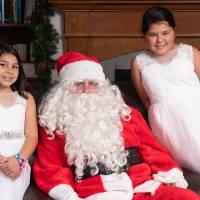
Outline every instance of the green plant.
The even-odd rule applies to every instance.
[[[35,39],[32,44],[32,55],[34,58],[35,62],[35,66],[36,72],[38,76],[38,80],[42,86],[41,90],[45,91],[47,88],[51,80],[51,69],[55,67],[55,62],[51,55],[53,55],[57,52],[57,48],[56,45],[58,41],[58,34],[56,30],[50,22],[50,17],[54,15],[54,9],[52,5],[47,1],[49,0],[36,0],[36,4],[33,15],[31,18],[31,22],[30,25],[33,32],[35,36]]]

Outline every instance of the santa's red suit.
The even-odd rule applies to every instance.
[[[64,151],[65,137],[57,134],[54,139],[50,140],[45,132],[44,128],[40,127],[40,134],[39,143],[37,149],[37,156],[33,166],[34,177],[37,185],[40,189],[55,199],[62,200],[68,199],[67,197],[68,193],[74,192],[75,196],[74,199],[111,200],[124,200],[128,199],[141,200],[172,200],[186,199],[191,200],[200,198],[195,193],[188,189],[184,189],[187,185],[179,166],[176,161],[174,161],[168,151],[159,144],[155,139],[140,113],[135,109],[133,109],[131,115],[131,119],[127,121],[122,120],[123,128],[122,135],[124,139],[125,148],[136,147],[141,155],[143,162],[139,164],[134,164],[130,166],[127,173],[118,174],[114,173],[109,175],[98,175],[84,179],[80,182],[76,182],[73,176],[71,167],[67,164],[67,156]],[[130,181],[131,185],[131,189],[123,196],[125,190],[130,187],[128,183]],[[109,196],[105,196],[108,192]]]

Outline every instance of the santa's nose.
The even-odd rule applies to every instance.
[[[96,88],[94,88],[89,85],[85,85],[83,89],[83,93],[96,93]]]

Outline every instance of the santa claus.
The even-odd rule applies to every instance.
[[[200,199],[197,195],[191,191],[186,189],[187,183],[179,166],[172,158],[168,151],[157,142],[148,127],[142,116],[137,110],[126,105],[117,86],[111,84],[105,77],[102,67],[97,60],[75,52],[65,53],[57,59],[57,68],[60,78],[59,83],[54,86],[44,98],[39,108],[40,135],[36,158],[33,169],[35,180],[38,187],[54,199],[59,200],[78,200],[82,199],[89,200],[138,200],[189,199],[187,200]]]

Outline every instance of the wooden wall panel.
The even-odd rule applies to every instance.
[[[68,35],[73,36],[72,33],[75,36],[80,36],[80,33],[83,37],[84,35],[99,36],[108,36],[127,35],[127,33],[130,37],[133,33],[136,33],[140,35],[140,24],[142,13],[143,12],[121,12],[103,11],[96,11],[91,13],[83,12],[76,12],[66,13],[65,16],[65,34]]]
[[[199,11],[193,11],[189,10],[183,11],[175,11],[173,12],[175,16],[177,28],[177,33],[182,34],[188,35],[189,37],[193,37],[197,36],[200,37],[200,4],[199,7]]]
[[[140,23],[142,14],[141,11],[118,11],[114,12],[110,11],[103,11],[99,12],[93,12],[90,16],[91,22],[90,31],[93,32],[104,34],[114,34],[112,35],[119,34],[124,35],[130,34],[128,35],[135,34],[135,33],[140,34]]]
[[[73,1],[63,0],[53,0],[53,4],[64,13],[64,38],[65,50],[70,51],[70,50],[79,51],[92,56],[96,56],[98,59],[102,60],[126,53],[146,48],[144,43],[142,34],[140,33],[142,16],[145,10],[149,7],[157,5],[165,6],[172,10],[175,16],[177,27],[176,31],[177,35],[177,42],[182,42],[194,45],[195,46],[200,49],[200,1],[186,0],[150,1],[146,1],[142,0],[138,1],[122,1],[118,0],[102,1],[89,0],[84,1],[80,0]]]
[[[66,12],[64,18],[65,25],[65,29],[64,30],[66,35],[69,34],[73,34],[71,33],[78,34],[80,37],[83,33],[87,33],[88,31],[89,19],[88,12]]]
[[[88,50],[88,44],[89,46],[88,39],[88,38],[81,37],[75,38],[71,37],[66,39],[65,40],[65,44],[66,44],[64,48],[67,51],[76,51],[80,52],[85,53],[87,54]]]
[[[107,38],[96,38],[90,40],[88,48],[88,54],[91,55],[95,56],[98,55],[98,57],[102,60],[109,58],[111,58],[116,55],[116,51],[117,53],[117,55],[126,54],[124,53],[129,53],[131,48],[131,51],[136,51],[141,49],[144,47],[143,42],[143,40],[141,39],[136,38],[134,41],[134,39],[126,38],[111,38],[113,39]]]

